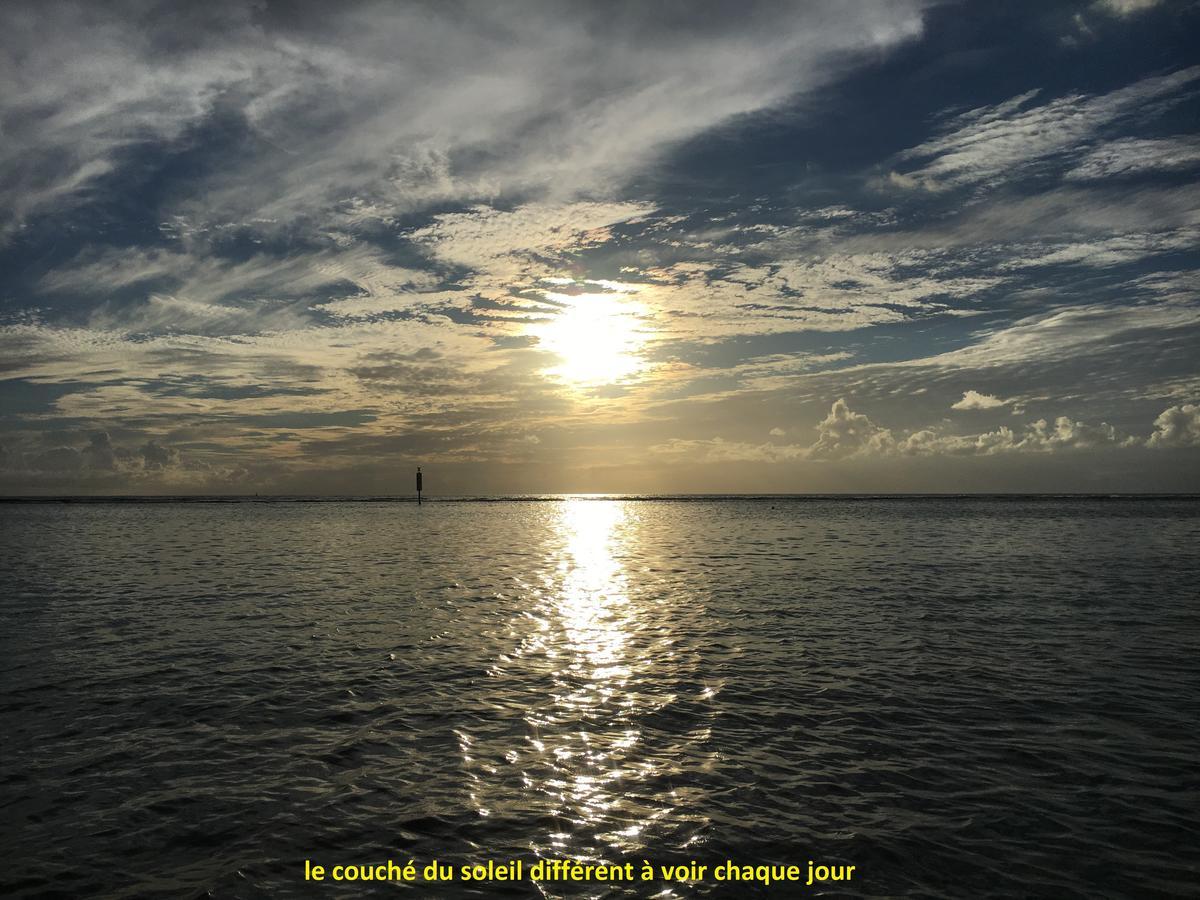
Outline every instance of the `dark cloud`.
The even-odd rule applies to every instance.
[[[173,463],[176,457],[176,451],[170,448],[164,447],[152,438],[140,448],[139,452],[144,462],[145,467],[149,469],[161,469]]]
[[[32,468],[36,471],[59,473],[75,472],[82,467],[83,460],[82,453],[71,447],[62,446],[52,448],[41,453],[32,460]]]
[[[113,470],[116,466],[116,456],[107,432],[96,432],[91,435],[88,446],[83,450],[83,457],[89,467],[98,470]]]

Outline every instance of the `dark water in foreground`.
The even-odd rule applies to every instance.
[[[0,504],[0,895],[22,897],[271,897],[381,894],[539,896],[531,885],[305,885],[303,860],[334,864],[557,857],[636,862],[838,863],[857,866],[850,884],[771,886],[770,896],[1093,897],[1196,896],[1200,889],[1200,502],[1185,500],[922,500],[671,502],[586,500],[514,503]],[[634,883],[632,887],[543,885],[546,896],[748,896],[756,889],[708,880],[696,884]]]

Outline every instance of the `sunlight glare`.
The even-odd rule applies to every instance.
[[[561,363],[547,370],[547,374],[575,385],[597,385],[614,383],[635,374],[645,367],[638,353],[645,341],[637,308],[628,298],[612,293],[581,294],[574,296],[554,293],[546,297],[564,305],[552,322],[536,327],[532,332],[538,337],[539,345],[559,357]]]

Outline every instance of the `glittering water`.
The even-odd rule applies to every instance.
[[[514,857],[651,862],[843,863],[857,866],[852,884],[771,887],[772,895],[1109,897],[1195,895],[1200,885],[1200,766],[1196,742],[1200,720],[1200,503],[1186,500],[580,500],[495,503],[0,504],[0,819],[0,892],[10,896],[316,896],[347,890],[303,883],[303,862],[469,861]],[[755,889],[702,883],[621,887],[544,885],[547,895],[748,896]],[[467,895],[467,885],[416,886],[414,896]],[[528,883],[472,890],[536,897]]]

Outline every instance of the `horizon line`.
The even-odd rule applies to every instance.
[[[422,495],[423,502],[551,502],[573,500],[665,501],[750,500],[929,499],[1200,499],[1198,492],[1092,491],[988,491],[912,492],[862,491],[858,492],[797,492],[775,493],[740,492],[689,492],[667,493],[607,492],[472,493],[466,494]],[[0,503],[127,503],[148,502],[344,502],[419,503],[416,494],[303,494],[273,493],[267,494],[221,493],[162,494],[46,494],[0,495]]]

